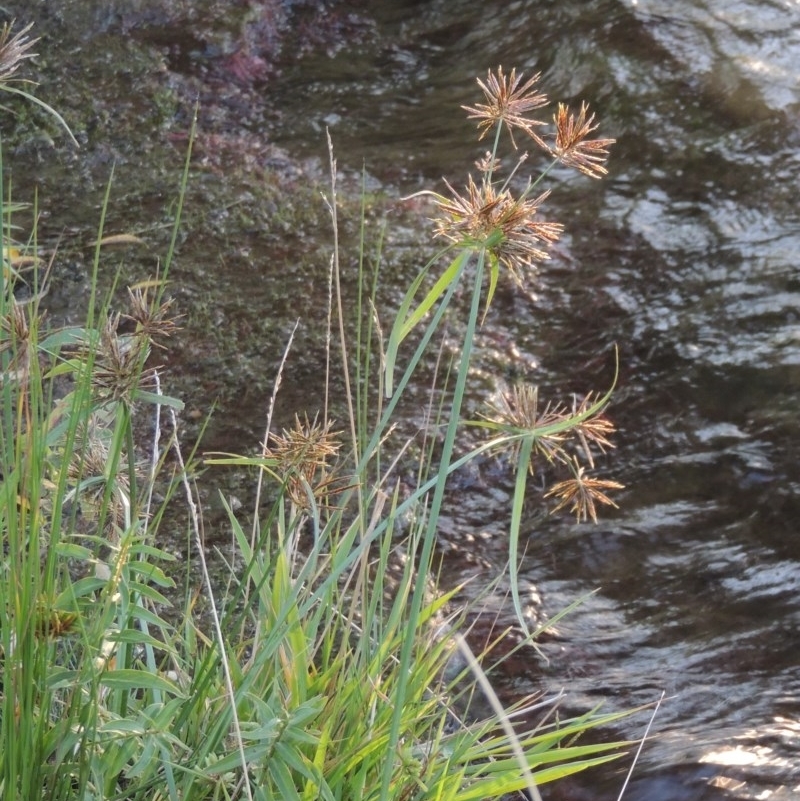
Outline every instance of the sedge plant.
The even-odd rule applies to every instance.
[[[462,421],[461,411],[469,378],[472,342],[501,280],[524,281],[562,229],[538,217],[548,193],[533,194],[550,167],[515,195],[511,182],[525,158],[504,179],[499,177],[501,131],[522,131],[556,163],[568,164],[595,178],[602,175],[610,141],[588,138],[595,126],[584,105],[576,115],[560,105],[554,118],[555,132],[549,144],[529,114],[547,101],[535,88],[538,76],[526,81],[499,69],[480,84],[487,102],[467,110],[480,121],[481,134],[494,133],[494,147],[480,163],[481,182],[469,179],[465,195],[433,195],[438,211],[434,233],[450,241],[413,280],[384,341],[376,300],[377,268],[370,272],[362,238],[356,321],[348,320],[340,287],[336,164],[331,151],[331,188],[327,200],[335,232],[331,274],[332,317],[344,371],[346,422],[337,428],[324,410],[322,419],[298,414],[294,427],[271,431],[271,410],[258,456],[215,455],[208,464],[257,467],[259,485],[269,479],[277,496],[267,514],[256,504],[250,537],[231,509],[230,522],[247,570],[236,581],[247,601],[238,639],[253,631],[248,664],[282,700],[287,748],[276,762],[274,741],[252,744],[249,728],[241,732],[248,746],[222,763],[224,769],[247,768],[255,797],[362,799],[487,799],[524,791],[538,799],[537,786],[615,757],[623,744],[575,745],[574,736],[614,718],[595,713],[558,723],[544,711],[553,701],[525,698],[511,709],[479,721],[459,718],[460,703],[485,679],[476,665],[492,661],[491,649],[453,676],[464,618],[450,593],[436,592],[434,551],[450,475],[483,453],[511,454],[516,476],[509,537],[512,595],[525,636],[519,648],[533,648],[538,631],[527,631],[516,584],[516,563],[527,476],[537,455],[568,474],[550,489],[559,509],[569,505],[578,518],[596,520],[598,506],[614,503],[607,493],[621,485],[594,475],[594,451],[608,449],[613,426],[604,414],[612,392],[588,395],[573,404],[540,404],[536,387],[510,387],[476,420]],[[402,495],[397,466],[410,458],[411,448],[388,446],[399,405],[420,365],[430,362],[432,349],[464,286],[469,300],[457,362],[441,395],[431,389],[431,431],[445,431],[441,443],[428,436],[414,452],[421,453],[416,485]],[[464,455],[456,456],[457,437],[467,424],[485,430],[488,439]],[[291,715],[308,716],[314,733],[304,748]],[[241,648],[229,647],[233,666]],[[404,352],[414,332],[415,350]]]

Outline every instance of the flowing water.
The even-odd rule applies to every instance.
[[[324,128],[330,127],[340,166],[367,167],[377,184],[398,195],[440,185],[441,175],[459,185],[480,151],[458,105],[480,101],[473,78],[496,64],[542,74],[542,86],[553,99],[590,102],[601,122],[600,135],[616,137],[606,181],[557,170],[548,213],[568,230],[553,260],[542,268],[535,298],[501,291],[477,345],[486,390],[508,377],[512,351],[516,374],[537,382],[553,397],[607,387],[613,371],[613,344],[619,347],[620,377],[611,415],[621,430],[604,472],[626,484],[619,508],[592,527],[538,515],[525,526],[530,538],[520,572],[550,614],[595,590],[578,611],[559,624],[559,635],[542,647],[550,662],[516,660],[518,688],[565,689],[576,709],[603,701],[612,709],[665,699],[625,797],[632,800],[800,798],[800,473],[798,469],[800,372],[800,215],[797,204],[800,169],[800,2],[785,0],[393,0],[331,4],[322,43],[285,29],[282,45],[258,33],[258,10],[282,8],[286,26],[311,3],[250,3],[224,13],[212,2],[187,30],[146,4],[68,3],[88,29],[71,52],[133,88],[122,100],[136,109],[136,68],[120,80],[111,51],[124,39],[165,53],[164,85],[188,80],[223,99],[212,118],[244,148],[247,135],[268,139],[311,168],[325,161]],[[488,580],[506,559],[507,489],[478,478],[462,490],[465,502],[441,536],[457,575],[484,571]],[[247,301],[267,304],[272,320],[314,313],[294,289],[258,290],[236,244],[226,243],[224,283],[230,297],[215,324],[247,319]],[[294,244],[326,264],[323,214],[319,235],[246,247],[278,264],[270,281],[277,282]],[[625,767],[560,790],[564,798],[616,799]],[[221,275],[202,263],[179,274],[186,294],[208,292]],[[243,383],[263,369],[266,387],[274,361],[252,350],[239,361]],[[312,368],[290,376],[297,396],[317,389]],[[311,286],[325,273],[301,267],[288,280]],[[100,171],[111,160],[89,142],[90,170]],[[230,42],[244,30],[250,37],[245,61]],[[152,196],[133,190],[137,208],[154,209]],[[643,734],[642,717],[620,729],[628,737]],[[224,62],[237,88],[224,89]],[[224,168],[205,180],[226,181]]]

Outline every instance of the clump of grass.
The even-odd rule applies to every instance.
[[[157,446],[135,440],[135,421],[157,405],[181,404],[151,392],[158,378],[150,356],[159,336],[171,333],[170,303],[163,296],[170,257],[162,274],[132,290],[126,315],[131,323],[128,334],[120,330],[121,315],[95,300],[101,249],[105,243],[100,227],[94,261],[92,302],[85,326],[66,329],[47,328],[42,307],[47,295],[48,270],[34,236],[24,245],[11,239],[11,214],[23,210],[7,202],[0,184],[0,211],[3,261],[0,300],[0,522],[3,549],[0,564],[0,659],[3,663],[0,702],[0,794],[4,798],[106,798],[119,791],[119,774],[163,736],[149,727],[147,709],[184,693],[164,673],[174,652],[172,628],[158,614],[169,603],[161,591],[175,585],[163,568],[173,557],[154,546],[154,533],[162,510],[153,508],[153,494],[160,456]],[[135,749],[125,737],[137,727],[143,736]]]
[[[449,474],[481,452],[506,449],[518,465],[510,541],[513,558],[528,467],[534,453],[572,470],[571,485],[551,490],[580,516],[593,518],[611,483],[589,483],[590,447],[608,447],[611,427],[602,415],[609,398],[589,396],[573,409],[539,406],[535,391],[513,390],[477,421],[492,437],[458,460],[453,456],[485,275],[490,276],[484,306],[490,305],[502,264],[518,282],[559,228],[535,219],[543,198],[514,197],[508,182],[495,186],[497,135],[489,166],[464,197],[440,200],[439,234],[451,240],[449,262],[421,302],[414,302],[433,260],[407,294],[385,344],[373,316],[375,280],[360,305],[355,355],[347,343],[336,246],[332,273],[349,412],[344,427],[299,409],[294,427],[273,433],[270,415],[257,456],[217,456],[208,464],[250,466],[257,472],[258,496],[248,527],[226,504],[233,543],[227,585],[212,585],[205,562],[203,520],[191,479],[197,465],[176,440],[178,401],[163,395],[154,356],[177,325],[165,289],[180,217],[160,274],[131,289],[124,313],[99,298],[98,268],[105,237],[100,218],[88,319],[83,327],[49,330],[44,323],[47,270],[34,233],[26,246],[11,241],[10,206],[0,185],[3,266],[0,296],[0,643],[0,796],[11,799],[299,799],[487,799],[524,791],[536,799],[538,785],[616,757],[623,743],[576,745],[576,735],[620,717],[591,711],[575,719],[557,720],[554,699],[525,698],[483,720],[460,719],[458,711],[487,679],[471,654],[463,670],[453,658],[464,617],[449,595],[430,591],[434,542]],[[426,446],[417,486],[402,500],[396,474],[399,456],[385,444],[399,402],[461,282],[471,282],[471,302],[454,386],[436,421],[447,430],[436,459]],[[531,86],[497,72],[483,85],[488,104],[474,108],[484,131],[510,126],[540,141],[539,125],[526,115],[541,105]],[[204,580],[202,594],[176,593],[170,554],[158,547],[158,529],[180,487]],[[598,174],[600,148],[576,136],[587,122],[559,123],[552,156]],[[407,336],[424,325],[418,345],[395,387],[393,372]],[[336,186],[334,165],[329,205],[336,233]],[[272,480],[271,501],[264,505],[261,484]],[[150,422],[150,440],[137,436],[142,420]],[[29,43],[16,39],[16,54],[24,58]],[[531,631],[519,647],[532,647],[537,633]],[[188,155],[179,197],[185,195]]]
[[[335,798],[489,798],[523,790],[538,798],[537,785],[609,759],[620,746],[563,746],[575,735],[603,721],[593,714],[559,725],[537,722],[514,730],[503,711],[487,720],[467,723],[455,719],[456,698],[474,692],[485,677],[474,666],[464,690],[464,675],[452,679],[452,652],[458,643],[459,613],[446,627],[440,622],[450,596],[431,593],[434,548],[449,475],[483,452],[510,454],[516,473],[509,539],[513,599],[525,637],[520,647],[533,648],[538,631],[528,631],[516,583],[517,546],[528,474],[536,455],[567,471],[568,476],[550,489],[559,509],[569,504],[579,520],[597,517],[597,505],[614,504],[606,493],[620,484],[587,473],[596,467],[592,452],[610,448],[613,426],[604,413],[611,394],[589,394],[570,408],[557,402],[540,406],[536,387],[509,388],[478,420],[461,421],[475,331],[491,303],[503,269],[513,283],[523,283],[561,232],[560,224],[539,219],[547,193],[533,191],[554,163],[568,164],[593,177],[601,177],[609,140],[588,140],[594,127],[584,105],[576,116],[559,107],[550,145],[540,132],[544,126],[527,115],[547,102],[534,88],[537,77],[526,82],[499,69],[481,84],[488,103],[468,109],[484,134],[495,131],[494,148],[479,164],[480,183],[469,177],[466,194],[433,195],[438,208],[434,233],[452,243],[425,266],[404,297],[386,343],[376,322],[374,293],[359,298],[356,342],[347,336],[339,278],[336,165],[331,153],[331,189],[328,201],[333,223],[332,292],[344,378],[350,451],[332,466],[326,459],[345,447],[330,440],[334,424],[327,418],[276,434],[267,428],[259,457],[216,456],[208,463],[256,466],[273,478],[280,498],[266,517],[254,508],[255,528],[246,552],[249,559],[261,549],[274,568],[264,587],[292,587],[298,593],[282,616],[275,611],[275,595],[255,612],[250,625],[267,639],[279,620],[297,628],[297,637],[281,664],[299,666],[304,687],[287,689],[285,698],[307,697],[306,675],[331,683],[317,688],[325,753],[315,752],[328,793]],[[453,381],[431,427],[446,432],[438,450],[422,445],[417,485],[401,501],[397,474],[398,456],[385,447],[399,402],[440,329],[458,286],[466,284],[471,300]],[[526,160],[523,155],[502,180],[498,150],[502,128],[521,130],[552,157],[551,166],[516,195],[511,182]],[[465,424],[482,428],[490,437],[474,450],[456,459],[456,437]],[[404,557],[399,575],[390,583],[387,578],[398,555],[400,538]],[[525,698],[516,711],[530,716],[541,699]],[[405,356],[404,343],[419,328],[416,350]],[[233,513],[230,520],[242,549],[245,536]],[[314,532],[306,549],[298,549],[302,530]],[[332,504],[329,489],[338,479],[345,484]],[[361,286],[374,288],[379,279],[362,273]],[[395,366],[403,355],[407,364],[395,384]],[[383,368],[375,391],[375,364]]]

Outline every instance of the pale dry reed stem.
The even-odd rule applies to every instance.
[[[229,700],[235,739],[240,758],[245,791],[248,801],[254,801],[250,783],[247,779],[248,767],[239,717],[236,706],[235,692],[214,592],[204,552],[201,514],[188,478],[178,436],[177,417],[174,410],[170,405],[169,416],[173,431],[171,442],[180,470],[180,479],[183,486],[190,515],[195,544],[200,562],[204,583],[208,597],[215,635],[220,651],[220,659],[224,674],[226,690]]]
[[[520,771],[526,782],[526,789],[532,801],[542,801],[523,749],[515,730],[502,704],[489,680],[462,634],[456,633],[455,638],[458,649],[466,661],[488,701],[510,743],[512,751],[519,767]]]
[[[350,434],[352,442],[354,464],[357,468],[360,454],[357,427],[357,419],[354,406],[353,394],[351,386],[347,340],[345,329],[343,300],[341,288],[341,273],[337,200],[337,167],[330,130],[326,128],[326,134],[328,146],[331,194],[330,198],[325,198],[331,217],[333,233],[333,272],[342,363],[342,368],[350,429]],[[359,514],[363,519],[364,513],[362,492],[356,494],[359,510]]]
[[[292,344],[300,323],[299,317],[295,323],[283,352],[274,383],[267,411],[267,417],[261,450],[262,456],[266,456],[275,406],[285,367]],[[255,551],[258,532],[258,524],[259,520],[257,511],[260,507],[264,478],[264,471],[260,470],[258,475],[254,508],[255,512],[250,542],[251,550]]]
[[[631,778],[636,765],[653,723],[661,705],[665,697],[665,691],[662,691],[660,698],[656,703],[652,714],[644,733],[640,741],[633,760],[622,786],[617,801],[622,801],[623,796]]]

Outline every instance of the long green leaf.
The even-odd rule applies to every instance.
[[[440,457],[440,472],[437,479],[426,523],[419,556],[418,570],[425,577],[430,569],[434,546],[437,539],[438,523],[445,496],[447,477],[452,460],[469,370],[473,341],[479,314],[481,288],[486,254],[482,250],[477,256],[469,314],[464,336],[464,342],[455,383],[451,410]],[[414,637],[407,637],[402,643],[399,661],[398,681],[394,697],[394,707],[390,729],[388,749],[390,753],[396,753],[401,735],[401,724],[411,670]],[[425,580],[416,581],[409,608],[409,625],[413,627],[418,623],[425,593]],[[384,801],[389,800],[393,771],[392,760],[386,760],[381,779],[380,798]],[[448,287],[448,292],[455,286],[455,282]]]
[[[1,90],[21,96],[27,100],[39,106],[56,119],[63,128],[75,146],[80,147],[66,122],[58,112],[45,102],[41,100],[29,92],[9,85],[8,83],[4,83]]]
[[[520,597],[518,576],[519,542],[522,514],[529,466],[535,438],[529,435],[520,444],[516,469],[515,483],[509,534],[509,576],[513,603],[518,621],[526,635],[530,638],[531,634],[524,616]]]
[[[397,315],[387,346],[385,362],[385,394],[387,398],[393,395],[393,374],[397,356],[400,345],[445,292],[457,282],[472,253],[472,249],[465,249],[452,261],[434,285],[414,311],[409,311],[414,296],[427,269],[422,271],[407,293]]]

